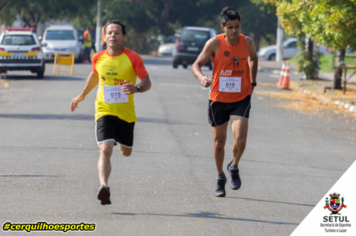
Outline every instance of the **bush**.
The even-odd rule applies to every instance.
[[[306,77],[306,79],[315,79],[317,76],[318,72],[320,68],[319,65],[319,61],[321,54],[322,53],[311,51],[312,52],[306,51],[305,50],[306,46],[305,42],[302,38],[298,38],[298,47],[299,49],[297,55],[295,56],[295,60],[297,64],[297,69],[299,73],[303,73]]]

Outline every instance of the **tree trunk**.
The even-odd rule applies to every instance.
[[[313,56],[312,58],[313,52],[313,42],[308,36],[307,52],[309,56],[310,54],[310,59],[313,60]],[[315,77],[310,73],[305,75],[308,77],[305,79],[310,80],[311,80]]]
[[[342,81],[342,69],[335,69],[334,74],[333,89],[342,89],[341,85]],[[339,63],[340,61],[344,61],[345,57],[345,49],[343,49],[339,51],[338,62]]]
[[[309,37],[308,42],[308,53],[312,54],[313,52],[313,42]]]

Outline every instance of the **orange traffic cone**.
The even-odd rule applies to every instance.
[[[286,66],[286,62],[284,61],[283,60],[282,69],[280,75],[280,76],[278,84],[278,88],[281,88],[283,83],[285,70]]]
[[[289,89],[290,78],[289,75],[290,71],[289,68],[290,62],[287,62],[286,70],[285,71],[283,80],[281,88],[284,89]]]

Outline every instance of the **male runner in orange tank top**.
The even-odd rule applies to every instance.
[[[228,164],[227,169],[231,177],[229,184],[231,189],[236,190],[241,187],[241,180],[239,174],[238,164],[245,149],[247,137],[249,112],[251,107],[251,96],[253,89],[257,84],[256,79],[258,64],[258,59],[253,41],[250,37],[240,34],[241,28],[241,20],[237,11],[231,8],[225,7],[220,14],[221,18],[221,29],[225,32],[211,39],[206,43],[204,48],[192,67],[192,72],[196,78],[200,81],[203,87],[211,87],[209,98],[208,119],[212,127],[214,142],[213,151],[216,167],[218,173],[215,194],[218,197],[225,197],[226,194],[225,187],[227,180],[223,170],[224,150],[227,134],[227,128],[230,120],[234,138],[234,143],[232,148],[233,160]],[[201,68],[210,58],[213,63],[213,78],[206,76],[201,72]]]

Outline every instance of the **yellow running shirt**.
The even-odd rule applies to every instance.
[[[99,78],[99,85],[95,102],[95,122],[101,117],[108,115],[116,116],[129,123],[138,121],[137,120],[135,112],[134,98],[134,94],[126,95],[121,91],[121,86],[127,81],[135,85],[137,76],[141,79],[148,76],[148,74],[143,63],[142,59],[138,54],[131,50],[124,48],[123,52],[114,56],[109,55],[106,50],[96,53],[92,57],[92,61],[93,73],[98,74]]]

